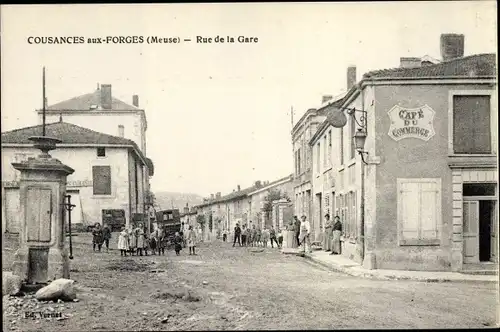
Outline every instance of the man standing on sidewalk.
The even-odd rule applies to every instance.
[[[303,252],[304,254],[306,250],[306,245],[307,245],[309,249],[309,253],[311,253],[312,252],[310,240],[310,224],[305,215],[301,216],[302,221],[300,224],[300,237],[299,235],[300,243],[304,245],[302,253]]]
[[[235,245],[237,240],[241,248],[241,229],[238,223],[237,223],[234,229],[234,235],[233,248]]]

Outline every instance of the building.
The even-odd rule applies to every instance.
[[[294,208],[295,215],[300,216],[305,215],[310,221],[313,214],[312,189],[312,150],[308,143],[316,131],[319,126],[326,118],[324,108],[317,109],[311,108],[305,113],[294,126],[291,133],[294,157]],[[311,222],[312,234],[316,234],[315,230],[316,228],[314,222]],[[330,100],[332,96],[325,96],[323,99],[323,104]]]
[[[213,194],[208,198],[205,198],[203,203],[193,207],[196,211],[196,219],[199,216],[204,216],[205,224],[205,238],[215,235],[217,231],[226,229],[231,232],[238,222],[240,226],[249,226],[254,225],[262,227],[272,225],[276,225],[290,214],[286,208],[291,205],[289,200],[277,202],[273,202],[267,207],[265,203],[267,197],[272,192],[274,198],[282,198],[289,197],[293,189],[292,176],[288,176],[272,182],[255,181],[251,187],[242,189],[239,185],[229,194],[222,196],[220,192]]]
[[[55,122],[46,125],[46,135],[60,139],[62,143],[57,144],[57,149],[51,152],[51,156],[76,170],[67,179],[67,194],[71,195],[71,200],[76,206],[72,212],[72,221],[76,224],[81,223],[87,225],[102,221],[107,214],[124,217],[128,226],[133,214],[144,210],[143,199],[147,186],[146,180],[143,176],[144,171],[148,169],[148,161],[135,142],[126,138],[101,133],[66,122]],[[1,145],[2,151],[2,212],[3,228],[6,232],[17,233],[19,228],[19,183],[20,173],[12,167],[11,163],[23,161],[40,153],[27,138],[34,136],[40,136],[42,132],[42,125],[22,128],[2,133]]]
[[[293,181],[293,174],[271,182],[265,182],[262,186],[259,180],[254,187],[258,188],[248,194],[250,205],[250,211],[249,216],[253,224],[258,225],[262,228],[265,226],[269,228],[272,226],[277,227],[284,227],[293,217],[293,207],[292,200],[294,182]]]
[[[189,226],[189,225],[194,226],[196,225],[196,218],[197,212],[194,208],[194,207],[189,208],[188,204],[183,210],[180,216],[181,223],[184,223],[184,225]]]
[[[333,205],[331,210],[342,217],[344,225],[343,255],[363,263],[370,268],[392,269],[458,271],[470,269],[488,269],[498,264],[498,240],[497,101],[496,54],[481,54],[464,56],[464,35],[444,34],[441,38],[442,61],[433,64],[424,62],[397,68],[373,71],[364,75],[361,81],[350,89],[340,105],[333,105],[328,109],[329,114],[338,113],[340,108],[352,113],[343,129],[325,125],[323,132],[332,130],[332,152],[334,185],[332,189]],[[357,146],[352,136],[360,130],[367,135],[364,147]],[[310,143],[317,144],[322,141],[319,133],[317,140]],[[360,121],[360,115],[366,115],[366,122]]]
[[[139,95],[132,95],[132,105],[122,101],[112,96],[112,84],[98,84],[97,88],[94,92],[75,97],[52,105],[47,105],[45,110],[47,123],[57,122],[61,117],[65,123],[69,123],[113,136],[123,137],[133,141],[141,151],[144,156],[147,156],[147,142],[146,138],[147,126],[147,119],[145,110],[139,107]],[[154,166],[152,161],[146,157],[147,163],[147,167],[143,167],[143,174],[140,176],[146,180],[146,190],[149,190],[149,177],[154,174]],[[43,110],[37,110],[39,120],[39,124],[42,124],[43,114]]]

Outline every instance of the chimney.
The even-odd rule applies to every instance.
[[[118,125],[118,136],[123,138],[124,136],[124,126],[122,125]]]
[[[441,54],[443,61],[445,61],[463,57],[464,53],[464,38],[465,38],[463,34],[441,34],[440,40],[440,44]]]
[[[112,100],[111,85],[109,84],[102,84],[100,89],[101,101],[100,99],[102,109],[112,109]]]
[[[355,66],[352,65],[347,68],[347,90],[351,89],[356,83],[357,82],[356,75],[356,66]]]
[[[237,191],[240,191],[241,189],[240,185],[237,185]]]
[[[133,98],[133,106],[138,107],[139,107],[139,96],[137,95],[133,95],[132,100]]]
[[[400,67],[403,68],[417,68],[422,66],[422,61],[420,58],[416,57],[401,57],[400,60]]]
[[[332,99],[334,97],[331,95],[323,95],[322,98],[322,104],[323,104]]]

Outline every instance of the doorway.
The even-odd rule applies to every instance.
[[[494,261],[495,255],[495,231],[494,233],[495,220],[493,219],[495,214],[495,201],[489,200],[485,200],[483,201],[479,201],[479,261],[482,262]]]
[[[464,184],[463,191],[463,219],[464,263],[468,264],[494,262],[498,261],[497,245],[498,237],[498,220],[496,211],[497,205],[497,201],[495,193],[495,184],[481,183]]]

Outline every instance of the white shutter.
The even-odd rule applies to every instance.
[[[419,220],[420,214],[419,184],[410,182],[401,182],[398,191],[398,223],[400,226],[400,235],[402,240],[414,240],[418,239]]]
[[[438,239],[438,222],[440,214],[439,201],[440,198],[438,184],[434,181],[430,182],[423,182],[419,184],[420,186],[420,239]]]

